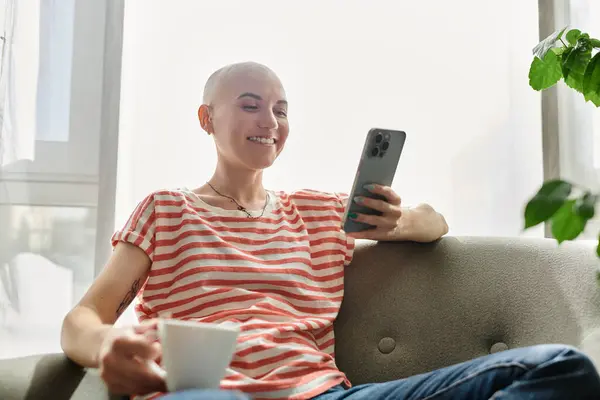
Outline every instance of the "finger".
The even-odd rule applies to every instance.
[[[159,341],[159,337],[158,330],[154,329],[142,329],[138,330],[134,328],[134,332],[144,337],[150,342],[155,342]]]
[[[133,381],[127,377],[116,374],[117,373],[105,373],[100,375],[107,387],[109,392],[114,395],[132,395],[137,391],[133,384]]]
[[[162,392],[166,391],[166,385],[163,379],[152,377],[147,378],[132,376],[126,376],[115,373],[111,373],[108,375],[102,376],[109,390],[112,394],[125,395],[142,395],[154,392]]]
[[[142,335],[132,334],[115,338],[112,346],[115,353],[127,357],[137,356],[146,359],[154,359],[160,355],[160,347],[153,345],[152,341]]]
[[[143,334],[147,332],[156,331],[158,328],[158,319],[151,319],[141,323],[138,325],[133,326],[134,333]]]
[[[385,214],[390,214],[395,216],[399,218],[401,216],[402,212],[400,207],[389,203],[386,201],[360,196],[356,196],[353,200],[355,203],[381,212]]]
[[[148,366],[150,371],[155,374],[162,378],[164,380],[166,377],[166,371],[160,366],[159,366],[157,362],[152,360],[145,360],[146,365]]]
[[[136,391],[135,386],[135,376],[126,367],[127,362],[128,364],[132,360],[112,355],[104,360],[100,368],[100,376],[106,384],[110,392],[114,394],[132,394]]]
[[[166,381],[165,383],[166,374],[154,361],[142,360],[137,360],[139,363],[139,369],[136,370],[138,387],[146,393],[158,391],[166,391]]]
[[[398,221],[398,217],[393,217],[391,218],[383,216],[370,215],[359,213],[349,215],[350,218],[355,221],[365,223],[374,226],[378,228],[383,228],[392,229],[396,227]]]
[[[129,394],[133,393],[142,394],[154,391],[161,390],[165,385],[163,376],[159,374],[148,364],[147,360],[131,359],[114,356],[103,365],[101,371],[101,376],[113,390],[125,391],[123,393]]]
[[[372,193],[377,194],[384,196],[387,200],[387,202],[393,205],[399,206],[401,203],[401,198],[391,187],[374,184],[370,184],[365,186],[365,188]]]
[[[150,361],[156,361],[161,359],[162,357],[162,346],[160,342],[156,341],[150,343],[151,348],[152,348],[150,352],[144,355],[137,355],[133,357],[147,362]]]

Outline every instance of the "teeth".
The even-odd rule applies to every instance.
[[[248,140],[259,143],[264,144],[273,144],[275,143],[275,139],[274,138],[256,137],[249,137]]]

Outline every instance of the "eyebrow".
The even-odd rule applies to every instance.
[[[258,100],[262,101],[264,99],[259,95],[254,93],[248,92],[244,92],[246,93],[242,93],[238,98],[239,99],[246,97],[249,97]],[[280,100],[276,102],[278,103],[276,104],[283,104],[287,105],[289,103],[285,100]]]

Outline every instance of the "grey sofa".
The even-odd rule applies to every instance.
[[[407,376],[505,349],[541,343],[565,343],[580,347],[598,363],[600,350],[600,292],[595,282],[595,272],[600,265],[592,242],[565,243],[560,246],[550,239],[522,239],[448,237],[431,244],[362,242],[358,244],[354,261],[347,270],[345,299],[336,325],[336,351],[339,367],[346,372],[354,383],[388,380]],[[0,361],[0,399],[101,399],[109,397],[95,371],[84,371],[58,353]]]

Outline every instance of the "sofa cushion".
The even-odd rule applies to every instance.
[[[543,343],[561,343],[574,345],[597,356],[600,349],[580,345],[600,324],[600,291],[595,282],[595,273],[600,263],[595,253],[595,242],[570,242],[559,245],[551,239],[448,237],[432,244],[358,242],[352,265],[346,268],[344,300],[335,326],[337,363],[354,384],[402,378],[505,349]]]

